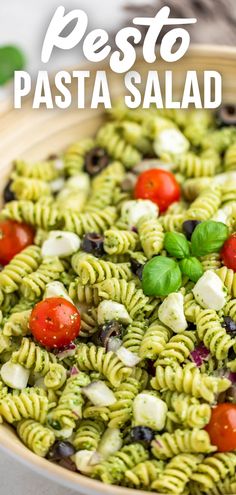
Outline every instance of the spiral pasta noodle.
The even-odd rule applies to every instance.
[[[43,376],[49,371],[51,363],[56,362],[55,356],[44,349],[41,348],[28,338],[23,338],[20,346],[17,351],[13,353],[12,358],[12,362],[20,364],[24,367],[42,375]]]
[[[117,302],[121,303],[125,305],[132,319],[135,319],[138,315],[150,310],[153,308],[148,297],[144,295],[142,289],[138,289],[133,281],[127,282],[124,280],[118,280],[114,278],[106,280],[98,285],[99,296],[104,299],[110,299]]]
[[[104,251],[111,255],[114,254],[122,254],[134,251],[139,248],[139,239],[137,234],[133,232],[117,230],[111,230],[113,229],[105,231],[104,236]]]
[[[188,454],[181,454],[175,456],[167,465],[161,473],[157,480],[152,483],[152,489],[162,493],[175,494],[181,494],[188,482],[192,474],[197,468],[197,466],[200,462],[201,457],[196,455]]]
[[[25,277],[20,287],[21,294],[26,298],[30,300],[35,300],[41,296],[45,290],[48,283],[52,281],[57,280],[64,270],[63,265],[57,257],[46,257],[38,269],[34,272]]]
[[[40,249],[36,246],[29,246],[20,253],[14,257],[10,263],[0,272],[0,287],[4,293],[11,293],[17,290],[19,287],[23,278],[27,275],[37,270],[41,260],[41,253]]]
[[[208,493],[208,491],[216,486],[219,481],[227,479],[225,478],[231,476],[235,475],[236,459],[236,454],[230,452],[226,453],[217,453],[203,460],[203,462],[198,465],[196,472],[191,475],[191,480],[194,482],[193,485],[197,484],[204,493]],[[190,485],[192,486],[192,482]]]
[[[26,389],[22,391],[19,395],[15,395],[9,394],[4,397],[0,400],[0,415],[10,424],[23,419],[33,419],[40,422],[40,423],[44,423],[46,419],[48,411],[48,398],[42,395],[35,389]]]
[[[154,460],[148,460],[143,462],[142,462],[136,466],[132,469],[127,470],[125,473],[125,482],[126,486],[138,488],[149,489],[152,483],[158,478],[164,467],[162,461]]]
[[[214,310],[201,310],[198,315],[196,321],[197,327],[197,331],[199,338],[203,341],[205,346],[210,350],[211,354],[216,356],[217,360],[225,359],[227,357],[229,350],[235,343],[235,339],[231,339],[230,335],[226,331],[220,324],[220,320],[217,314]]]
[[[164,348],[160,353],[156,362],[156,364],[165,365],[169,365],[177,363],[182,363],[189,357],[190,353],[194,350],[197,340],[196,335],[194,331],[186,331],[178,335],[174,335],[169,341]]]
[[[187,364],[182,367],[178,365],[173,366],[162,366],[158,365],[156,368],[156,376],[151,379],[151,385],[156,390],[167,390],[183,392],[197,398],[203,398],[206,402],[213,403],[215,398],[215,394],[219,391],[227,390],[229,388],[230,384],[229,380],[225,378],[217,378],[208,376],[200,373],[199,369],[190,364]]]
[[[149,216],[144,216],[139,220],[138,225],[138,232],[143,250],[147,258],[151,258],[155,255],[159,254],[162,249],[163,249],[164,241],[163,227],[157,219],[153,218],[149,218]]]
[[[134,378],[130,377],[123,381],[117,389],[115,393],[115,397],[117,401],[114,405],[110,406],[110,411],[108,427],[112,428],[120,428],[124,426],[132,417],[132,413],[133,401],[136,395],[137,395],[141,388],[140,383]]]
[[[72,261],[72,265],[75,272],[79,275],[79,279],[83,285],[93,285],[114,277],[118,279],[130,280],[133,276],[128,263],[114,263],[98,259],[92,256],[84,257],[82,258],[78,255],[74,255]]]
[[[29,178],[49,182],[54,181],[52,180],[57,179],[60,174],[60,166],[58,169],[56,160],[52,160],[33,163],[28,163],[22,160],[15,160],[15,168],[17,175],[25,178]]]
[[[38,422],[31,419],[22,419],[17,425],[17,432],[20,438],[25,445],[36,454],[42,457],[46,457],[47,454],[50,448],[54,443],[55,439],[54,433],[48,428],[44,426]]]
[[[47,417],[48,423],[54,430],[63,430],[63,428],[75,428],[78,420],[82,418],[82,409],[84,402],[82,394],[81,388],[89,384],[90,380],[88,376],[83,373],[79,373],[79,374],[71,377],[67,380],[66,385],[59,399],[58,404],[55,408],[51,410]]]
[[[157,358],[166,346],[171,336],[171,331],[166,327],[159,321],[158,321],[151,324],[148,328],[144,335],[140,346],[139,355],[142,359],[145,358],[153,359]]]
[[[132,469],[133,467],[141,462],[145,461],[148,457],[148,453],[141,444],[136,443],[132,445],[126,446],[124,447],[106,460],[96,466],[94,473],[95,477],[101,479],[104,483],[113,484],[121,481],[125,473],[128,469]],[[119,468],[117,469],[111,469],[118,464]]]
[[[154,440],[152,442],[152,452],[154,456],[158,459],[165,459],[170,458],[181,453],[203,453],[208,454],[218,449],[211,445],[210,438],[207,432],[203,430],[193,429],[191,430],[176,430],[173,434],[167,433],[162,434],[164,435],[156,435]]]
[[[24,200],[35,201],[39,200],[43,196],[50,196],[51,192],[50,185],[46,182],[42,180],[29,178],[19,177],[14,180],[11,189],[16,194],[17,199]]]
[[[121,381],[126,377],[128,377],[131,373],[131,369],[125,366],[119,358],[111,351],[106,353],[104,347],[98,347],[91,345],[81,344],[77,351],[76,358],[76,362],[78,366],[81,371],[97,371],[103,375],[108,379],[112,386],[116,387],[120,385]]]
[[[120,160],[124,164],[126,168],[130,168],[140,161],[141,155],[138,150],[128,143],[120,134],[117,128],[113,123],[109,123],[104,126],[98,133],[97,137],[97,141],[98,145],[105,149],[111,157],[115,160]]]

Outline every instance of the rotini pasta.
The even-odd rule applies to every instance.
[[[74,143],[59,155],[34,163],[17,160],[5,190],[0,229],[0,307],[0,423],[9,423],[23,443],[35,454],[51,459],[62,443],[75,455],[70,457],[78,471],[104,483],[173,495],[229,495],[236,492],[236,453],[235,435],[226,416],[221,416],[225,442],[211,434],[218,411],[235,410],[234,381],[236,369],[236,275],[226,258],[224,242],[236,231],[236,126],[219,126],[212,112],[195,110],[159,109],[155,108],[130,110],[119,104],[109,112],[110,120],[101,126],[93,138],[87,137]],[[159,176],[161,168],[175,177],[176,200],[163,203],[158,194],[165,194],[165,186],[155,197],[148,190],[156,184],[146,184],[143,196],[138,190],[146,171],[153,177],[153,169]],[[5,228],[16,223],[33,235],[23,249],[14,246],[15,257],[1,248],[5,241]]]

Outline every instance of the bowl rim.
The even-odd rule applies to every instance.
[[[113,485],[108,485],[90,478],[77,472],[73,472],[52,463],[47,460],[36,455],[21,443],[19,439],[16,441],[11,427],[4,423],[0,425],[0,451],[6,453],[11,457],[18,461],[25,466],[31,469],[46,478],[56,482],[58,484],[86,495],[116,495],[135,495],[135,493],[146,495],[150,494],[150,492]],[[191,54],[204,58],[219,57],[232,60],[236,60],[236,47],[224,45],[206,44],[192,44],[185,56],[191,57]],[[92,64],[88,62],[82,64],[77,67],[69,67],[64,69],[70,71],[77,69],[82,70],[92,69]],[[1,119],[8,110],[6,107],[0,115]],[[99,70],[109,68],[108,64],[104,64]],[[139,63],[143,61],[141,56],[137,56],[137,62]],[[139,48],[138,55],[141,50]]]

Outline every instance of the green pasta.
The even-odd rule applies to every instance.
[[[233,242],[236,229],[236,126],[219,125],[219,115],[203,110],[155,109],[127,109],[119,103],[109,113],[109,117],[92,136],[85,136],[50,158],[34,163],[16,159],[5,193],[0,225],[0,379],[0,423],[9,423],[25,446],[37,455],[63,464],[54,454],[66,447],[74,453],[67,459],[79,473],[108,484],[171,495],[232,495],[236,492],[236,453],[235,432],[225,411],[235,411],[236,401],[234,390],[236,367],[236,277],[232,250],[225,254],[228,243]],[[7,228],[19,228],[33,231],[29,243],[3,249]],[[174,184],[173,201],[166,197],[166,184],[158,185],[161,168]],[[215,417],[219,410],[224,435],[223,442],[211,433],[219,422]],[[141,187],[146,171],[150,180]],[[9,187],[14,199],[7,201]]]

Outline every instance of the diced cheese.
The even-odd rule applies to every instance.
[[[116,452],[121,449],[122,445],[122,438],[120,430],[117,428],[107,428],[104,434],[103,435],[98,447],[98,453],[101,454],[103,459],[105,459]]]
[[[19,364],[9,361],[4,364],[3,365],[0,372],[1,377],[4,383],[8,386],[14,389],[20,390],[24,389],[27,385],[30,373],[30,371]]]
[[[235,171],[228,172],[219,174],[212,178],[212,183],[215,185],[220,185],[220,186],[224,185],[228,183],[229,184],[236,181],[236,171]]]
[[[74,189],[78,191],[82,191],[85,192],[89,191],[90,185],[90,180],[88,175],[84,173],[81,173],[70,178],[66,183],[66,188],[69,189]]]
[[[90,463],[91,460],[95,453],[95,450],[80,450],[73,455],[73,459],[76,465],[78,471],[84,474],[88,474],[92,471],[93,467]]]
[[[65,183],[65,179],[61,177],[57,179],[56,179],[50,183],[51,191],[54,193],[58,193],[63,187]]]
[[[130,228],[137,226],[138,222],[142,217],[147,215],[151,217],[158,217],[159,211],[158,206],[150,200],[145,200],[139,199],[141,200],[133,200],[125,202],[122,208],[122,217],[127,221]]]
[[[42,248],[42,257],[52,256],[56,256],[63,257],[70,256],[80,249],[80,238],[75,234],[71,232],[57,231],[51,231],[47,240],[43,243]]]
[[[103,324],[108,321],[115,320],[121,321],[122,323],[127,324],[131,323],[132,320],[124,305],[110,300],[104,300],[99,304],[98,309],[97,317],[98,323],[99,325]]]
[[[184,135],[177,129],[172,128],[170,129],[166,129],[161,131],[157,136],[154,142],[154,150],[157,156],[161,156],[165,154],[171,154],[176,155],[184,153],[188,151],[190,144]]]
[[[173,293],[169,294],[160,306],[158,312],[159,319],[167,326],[172,329],[176,333],[180,333],[184,331],[188,325],[184,313],[184,299],[182,294],[179,292],[177,293]]]
[[[133,404],[133,408],[134,426],[146,426],[159,431],[163,429],[165,425],[167,414],[168,409],[166,403],[162,400],[147,392],[142,392],[135,397]]]
[[[72,436],[73,432],[73,428],[67,427],[69,428],[64,428],[60,430],[56,430],[52,428],[51,428],[53,431],[56,438],[61,439],[68,439]]]
[[[227,290],[223,283],[216,273],[211,270],[207,270],[197,282],[193,289],[193,293],[195,298],[199,305],[206,309],[213,309],[217,311],[223,308],[226,302]]]
[[[227,212],[222,209],[218,209],[216,213],[215,213],[211,219],[211,220],[224,223],[225,225],[228,217]]]
[[[98,380],[91,383],[82,389],[83,394],[96,406],[100,407],[104,407],[109,406],[115,403],[117,400],[112,390],[103,382]]]
[[[48,298],[61,297],[67,300],[73,304],[74,304],[72,300],[66,290],[64,286],[61,282],[57,281],[53,281],[46,285],[46,289],[44,295],[44,299]]]
[[[132,367],[136,366],[140,361],[141,360],[138,356],[138,355],[125,348],[124,346],[120,346],[116,352],[116,354],[119,358],[125,365],[125,366]]]

